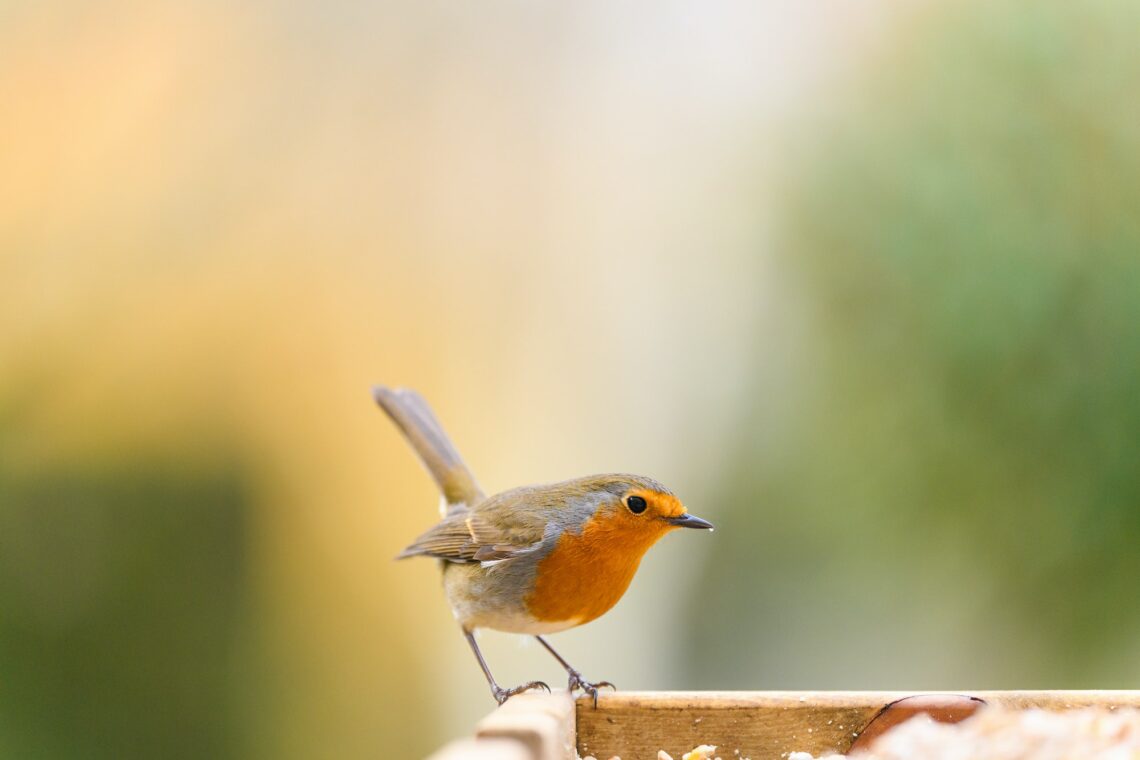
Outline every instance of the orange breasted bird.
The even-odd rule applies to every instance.
[[[623,474],[593,475],[553,484],[520,487],[488,497],[484,495],[425,400],[415,390],[374,387],[374,398],[401,430],[442,492],[442,519],[398,555],[398,559],[421,555],[441,559],[444,589],[453,612],[488,682],[494,697],[500,704],[519,692],[549,686],[537,680],[509,689],[497,684],[473,636],[477,628],[533,635],[567,672],[570,692],[580,689],[597,700],[597,690],[610,682],[589,682],[551,647],[543,636],[589,622],[609,610],[625,593],[645,552],[664,535],[677,527],[712,529],[712,524],[688,513],[678,498],[661,484],[647,477]]]

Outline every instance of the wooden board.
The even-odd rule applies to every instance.
[[[489,740],[511,740],[522,746],[531,760],[574,760],[576,706],[566,691],[552,693],[529,692],[512,697],[481,721],[476,728],[476,741]]]
[[[717,755],[726,760],[779,760],[792,751],[807,751],[814,755],[847,751],[860,732],[894,701],[920,694],[953,694],[979,698],[990,704],[1020,709],[1034,707],[1059,710],[1093,706],[1140,707],[1140,691],[980,691],[976,692],[633,692],[603,693],[595,710],[592,700],[582,698],[577,701],[577,749],[582,758],[591,755],[604,760],[616,755],[625,760],[656,760],[658,750],[664,750],[677,759],[699,744],[717,745]]]

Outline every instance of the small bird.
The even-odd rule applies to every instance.
[[[374,398],[407,438],[442,492],[442,520],[419,537],[396,558],[424,556],[442,559],[443,585],[451,607],[499,705],[517,693],[550,687],[538,680],[508,689],[497,684],[475,640],[474,631],[481,628],[532,635],[567,670],[570,692],[581,689],[597,703],[598,688],[614,685],[608,681],[589,682],[554,649],[543,636],[583,624],[607,612],[625,593],[645,552],[665,534],[678,527],[712,530],[712,524],[689,513],[675,495],[657,481],[636,475],[602,474],[547,485],[523,486],[486,498],[424,399],[415,390],[374,387]]]

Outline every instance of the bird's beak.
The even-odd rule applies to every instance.
[[[666,518],[666,522],[678,527],[713,530],[713,525],[707,521],[691,514],[686,513],[675,517]]]

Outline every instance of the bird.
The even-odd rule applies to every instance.
[[[580,690],[591,697],[596,708],[599,688],[617,688],[609,681],[590,682],[551,646],[545,636],[590,622],[611,609],[625,593],[646,551],[666,534],[677,528],[713,529],[713,524],[690,513],[672,491],[651,478],[627,474],[598,474],[550,484],[523,486],[486,497],[425,399],[413,389],[374,386],[373,397],[402,433],[441,491],[441,520],[409,544],[395,559],[423,556],[441,560],[445,596],[498,704],[528,690],[551,690],[545,682],[533,681],[505,689],[495,679],[475,639],[477,628],[534,636],[567,672],[569,693]]]

